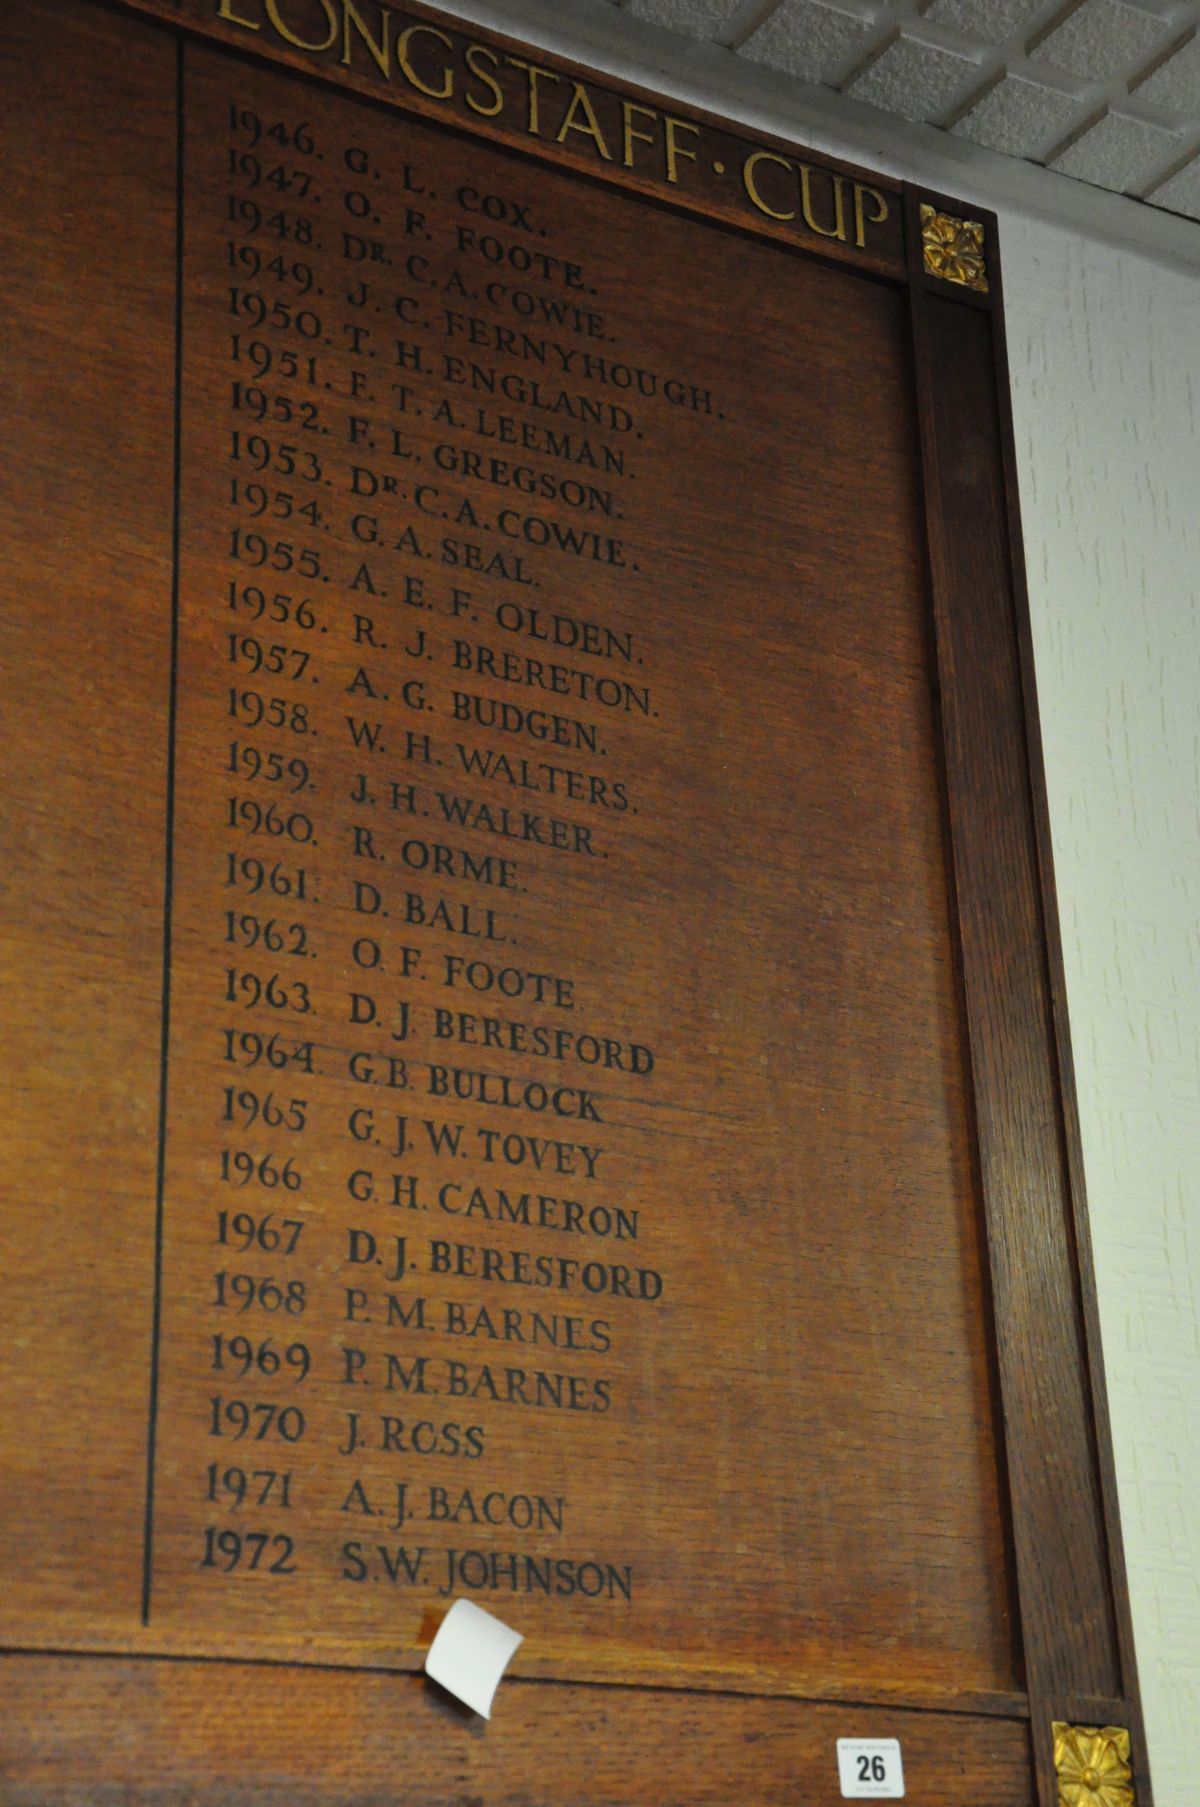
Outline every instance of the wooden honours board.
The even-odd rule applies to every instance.
[[[23,150],[9,181],[5,948],[10,974],[0,1621],[11,1704],[0,1753],[11,1801],[839,1800],[838,1738],[899,1738],[912,1800],[1051,1803],[1073,1725],[1130,1733],[1138,1801],[1149,1801],[1112,1497],[1024,638],[991,220],[597,79],[431,12],[319,0],[195,0],[109,10],[85,0],[18,0],[5,19],[6,112]],[[524,1634],[484,1736],[419,1676],[436,1625],[465,1596]]]

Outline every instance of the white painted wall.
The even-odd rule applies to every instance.
[[[1200,1796],[1200,282],[1194,277],[1044,225],[1007,220],[1003,240],[1014,407],[1038,684],[1099,1297],[1135,1631],[1158,1807],[1194,1807]]]
[[[501,27],[603,70],[844,157],[972,199],[1000,211],[1013,394],[1038,683],[1100,1307],[1135,1630],[1158,1807],[1195,1807],[1200,1798],[1200,227],[796,84],[711,46],[696,45],[631,20],[596,0],[440,0],[446,10]]]

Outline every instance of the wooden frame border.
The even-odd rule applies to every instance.
[[[1021,1619],[1035,1761],[1042,1807],[1055,1807],[1052,1721],[1127,1726],[1132,1734],[1138,1802],[1151,1799],[1120,1535],[1069,1037],[1023,558],[995,217],[950,198],[908,187],[911,317],[952,845]],[[987,296],[930,275],[922,260],[919,216],[922,205],[980,222],[986,249]]]

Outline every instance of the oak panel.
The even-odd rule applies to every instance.
[[[7,598],[4,623],[4,869],[0,929],[6,1001],[2,1187],[7,1249],[0,1285],[5,1332],[5,1408],[0,1417],[0,1609],[8,1634],[38,1623],[90,1627],[139,1612],[153,1284],[170,625],[175,165],[174,48],[161,33],[99,11],[49,2],[7,7],[0,59],[4,120],[21,154],[10,159],[3,212],[5,427],[0,455]],[[54,70],[54,80],[30,82],[30,69]]]
[[[184,420],[177,865],[154,1623],[313,1644],[417,1661],[424,1614],[465,1584],[517,1608],[530,1636],[517,1666],[554,1675],[677,1677],[798,1689],[811,1674],[892,1680],[899,1627],[909,1683],[1002,1688],[1013,1683],[963,1071],[933,735],[902,306],[892,294],[661,211],[630,217],[615,196],[528,171],[449,135],[395,123],[203,52],[189,53],[185,98]],[[316,1069],[300,1154],[305,1243],[287,1273],[310,1287],[314,1372],[300,1395],[307,1428],[291,1519],[305,1577],[277,1590],[225,1588],[196,1566],[198,1481],[214,1450],[202,1431],[215,1382],[197,1355],[226,1321],[194,1309],[212,1278],[212,1103],[230,1074],[212,1055],[231,1013],[214,996],[230,834],[214,753],[230,678],[224,591],[248,572],[229,552],[230,435],[249,424],[223,403],[256,344],[274,396],[280,357],[302,359],[290,396],[320,398],[318,513],[286,543],[317,546],[313,638],[280,629],[300,687],[265,686],[308,701],[299,729],[245,744],[302,756],[313,908],[295,913],[313,938],[312,995]],[[586,1210],[636,1206],[636,1236],[579,1252],[633,1264],[635,1299],[560,1282],[553,1335],[579,1337],[583,1359],[525,1352],[538,1327],[496,1215],[509,1129],[548,1137]],[[265,328],[230,361],[227,172],[245,134],[225,124],[250,99],[257,118],[307,125],[287,219],[315,279],[295,327]],[[616,1037],[617,1067],[533,1066],[534,1082],[568,1080],[567,1125],[502,1113],[504,1081],[525,1085],[532,1062],[508,1045],[566,1024],[571,1036]],[[543,759],[549,709],[557,764],[588,790],[558,817],[537,765],[537,821],[560,820],[565,847],[512,839],[513,760]],[[571,988],[505,1008],[463,984],[464,952]],[[457,1424],[467,1459],[388,1460],[398,1402],[423,1424]],[[562,1510],[526,1542],[474,1525],[484,1486]],[[363,1289],[354,1257],[373,1237],[389,1270],[406,1238],[397,1315],[423,1300],[426,1317],[386,1334],[387,1288]],[[351,1051],[379,1062],[399,1045],[407,1062],[400,1156],[396,1097],[347,1083]],[[464,1248],[473,1274],[442,1275],[471,1186],[483,1196]],[[712,295],[678,297],[674,275],[704,257]],[[544,416],[569,400],[571,471]],[[468,1486],[470,1535],[433,1519]],[[758,296],[731,345],[723,294]],[[520,1236],[521,1256],[557,1262],[561,1238]],[[424,1126],[431,1116],[466,1141],[435,1155]],[[528,1555],[556,1576],[552,1606],[528,1575]],[[352,1111],[374,1110],[367,1156],[355,1144]],[[446,1106],[447,1061],[476,1096]],[[393,1538],[399,1481],[416,1529]],[[485,1252],[495,1251],[502,1291],[479,1285]],[[372,1197],[346,1204],[354,1173],[371,1172]],[[494,457],[499,433],[521,434],[521,453]],[[403,1214],[386,1200],[402,1169]]]
[[[1012,477],[996,368],[994,221],[982,225],[992,289],[954,292],[920,269],[915,198],[904,221],[893,188],[559,69],[542,71],[540,126],[522,50],[419,11],[376,82],[361,16],[343,63],[258,36],[230,8],[138,6],[327,78],[313,83],[86,3],[21,4],[6,47],[12,115],[38,150],[15,181],[11,543],[23,596],[5,645],[14,721],[5,772],[13,871],[3,928],[14,998],[12,1404],[5,1425],[4,1627],[17,1706],[63,1687],[63,1710],[10,1737],[5,1766],[30,1801],[116,1707],[127,1736],[78,1798],[153,1799],[378,1799],[408,1739],[419,1798],[634,1798],[741,1791],[832,1800],[832,1740],[844,1731],[903,1737],[910,1791],[932,1801],[1029,1798],[1028,1729],[1048,1803],[1050,1716],[1138,1720],[1102,1422],[1092,1391],[1090,1278],[1077,1250],[1046,926],[1036,739],[1009,531]],[[486,1734],[412,1676],[449,1598],[468,1591],[527,1634]],[[619,116],[654,128],[627,165],[604,155]],[[456,71],[444,96],[421,86],[439,44]],[[41,57],[61,80],[33,103],[22,70]]]
[[[684,1693],[507,1683],[490,1722],[472,1721],[419,1677],[375,1678],[344,1672],[311,1673],[223,1664],[104,1662],[7,1656],[0,1669],[10,1709],[0,1741],[7,1807],[313,1807],[320,1802],[375,1807],[409,1797],[436,1807],[483,1800],[496,1807],[560,1801],[588,1807],[633,1807],[667,1800],[685,1807],[716,1807],[736,1796],[783,1807],[799,1798],[818,1807],[838,1804],[836,1739],[863,1735],[863,1710]],[[992,1807],[1027,1807],[1030,1797],[1028,1726],[1021,1722],[882,1710],[871,1714],[868,1735],[900,1738],[908,1798],[940,1807],[984,1800]]]

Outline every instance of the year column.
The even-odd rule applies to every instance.
[[[317,1231],[306,1198],[304,1154],[317,1075],[315,985],[318,830],[317,719],[321,610],[325,424],[318,407],[324,332],[315,266],[320,151],[305,123],[264,117],[234,100],[228,115],[229,531],[225,647],[229,673],[223,877],[228,900],[221,916],[225,949],[221,1146],[212,1297],[210,1437],[228,1446],[206,1465],[205,1497],[216,1510],[205,1531],[202,1566],[226,1573],[292,1574],[299,1568],[295,1535],[282,1515],[293,1510],[298,1481],[288,1463],[309,1430],[304,1397],[314,1361],[305,1326],[312,1300],[304,1257]],[[267,1524],[225,1522],[250,1506]]]

